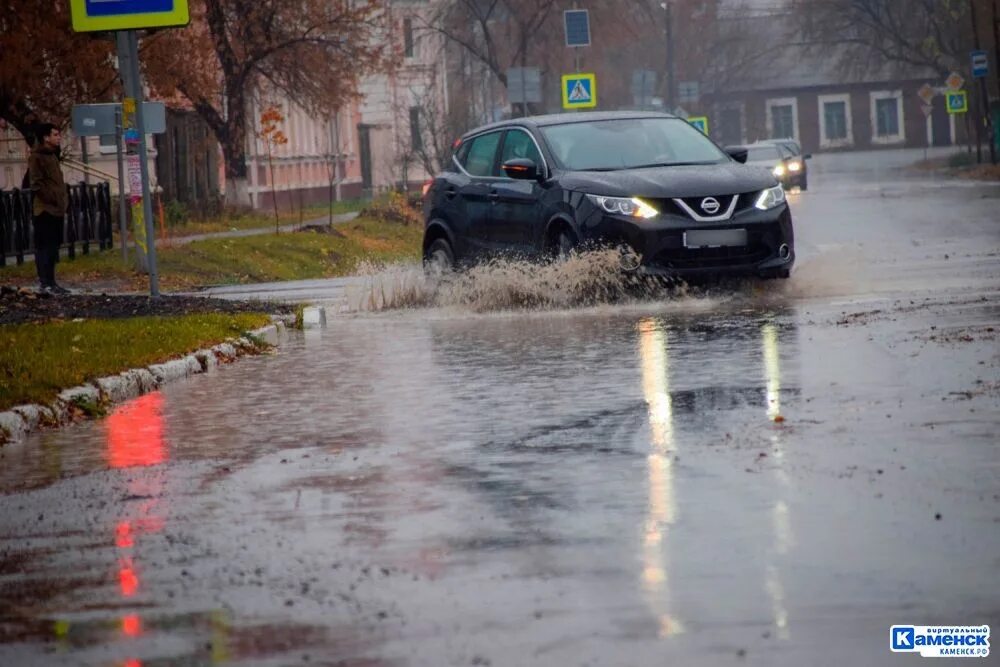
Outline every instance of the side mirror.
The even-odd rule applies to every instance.
[[[738,146],[729,146],[724,149],[726,154],[738,162],[745,164],[748,156],[748,151],[746,148]]]
[[[813,157],[812,154],[806,154],[804,155],[803,156],[803,160],[807,160],[812,158]]]
[[[506,161],[502,166],[504,173],[510,178],[518,180],[539,180],[539,173],[538,168],[533,160],[526,158],[517,158]]]

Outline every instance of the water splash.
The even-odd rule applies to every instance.
[[[420,264],[398,264],[386,266],[368,263],[359,267],[360,283],[348,291],[348,308],[354,311],[372,312],[410,308],[460,307],[475,312],[485,312],[532,309],[547,310],[680,297],[687,294],[687,285],[669,284],[622,271],[617,250],[599,250],[576,254],[557,262],[542,263],[507,259],[498,259],[472,267],[467,270],[439,276],[427,275]]]

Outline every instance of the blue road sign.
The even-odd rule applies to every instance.
[[[973,78],[984,78],[987,76],[989,67],[988,62],[988,57],[986,51],[978,50],[971,52],[971,66]]]
[[[946,99],[946,107],[949,114],[967,113],[968,109],[968,100],[966,92],[964,91],[949,91],[945,93]]]
[[[189,22],[188,0],[70,0],[73,29],[78,32],[110,31],[183,26]]]
[[[86,0],[86,10],[88,16],[118,16],[122,15],[166,12],[173,11],[173,0]]]
[[[707,136],[709,134],[708,125],[708,120],[707,116],[699,116],[695,117],[691,117],[687,118],[687,122],[699,130]]]
[[[590,46],[591,42],[590,35],[589,14],[588,10],[566,10],[564,13],[564,21],[566,44],[567,47],[575,47]]]
[[[563,107],[567,109],[592,108],[597,106],[596,76],[592,73],[564,75],[562,79],[562,87]]]

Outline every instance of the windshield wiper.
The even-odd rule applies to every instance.
[[[626,167],[629,169],[637,169],[663,167],[686,166],[702,166],[706,165],[717,164],[716,162],[708,162],[701,161],[697,162],[678,162],[656,163]]]

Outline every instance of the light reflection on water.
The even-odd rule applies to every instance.
[[[59,474],[111,469],[128,474],[127,501],[105,527],[116,554],[111,562],[121,602],[146,600],[151,564],[137,556],[143,541],[191,517],[173,517],[172,463],[216,459],[248,466],[259,457],[288,448],[357,453],[391,450],[376,474],[358,477],[357,496],[379,535],[362,543],[374,551],[398,549],[399,520],[384,503],[432,511],[451,501],[450,513],[483,512],[491,519],[464,518],[462,524],[410,531],[399,561],[417,563],[416,571],[445,579],[453,573],[455,555],[488,543],[505,549],[531,534],[535,550],[559,549],[569,512],[594,510],[595,499],[579,493],[613,465],[626,480],[633,473],[628,461],[643,460],[635,488],[644,488],[643,497],[600,498],[619,505],[619,521],[633,524],[641,536],[638,571],[629,572],[660,639],[688,633],[687,607],[678,593],[694,554],[675,528],[684,515],[686,492],[673,457],[697,447],[697,432],[715,428],[716,421],[751,411],[771,419],[795,386],[780,373],[785,333],[772,313],[672,312],[667,305],[660,314],[611,310],[528,318],[492,316],[434,320],[410,315],[347,320],[293,339],[274,356],[246,360],[209,375],[192,378],[123,406],[106,420],[43,435],[50,451],[66,452]],[[775,485],[772,561],[757,574],[779,630],[789,624],[780,558],[792,544],[788,507]],[[157,631],[157,620],[138,608],[120,611],[114,628],[124,644]],[[20,471],[51,468],[45,459],[26,455]],[[623,532],[599,537],[634,553]],[[723,366],[706,363],[721,354],[730,360]],[[8,480],[16,467],[0,472]]]

